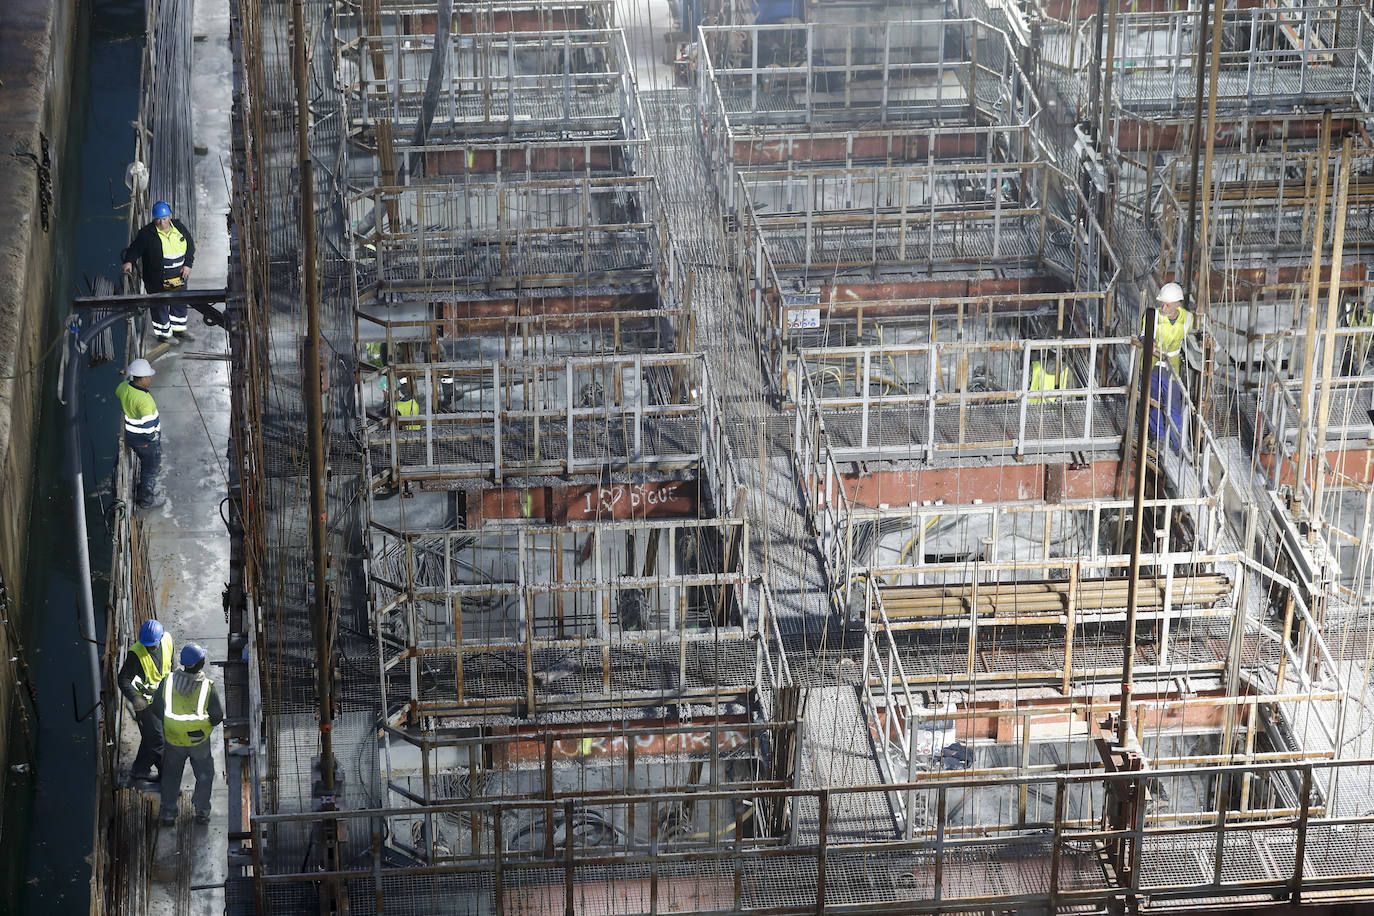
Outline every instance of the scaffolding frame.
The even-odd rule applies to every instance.
[[[473,2],[456,2],[453,6],[453,29],[456,34],[572,30],[614,27],[614,0],[525,0],[497,5],[476,0]],[[338,0],[338,34],[348,34],[364,31],[381,34],[384,26],[399,34],[435,34],[438,4],[433,0]]]
[[[1213,159],[1209,208],[1208,239],[1203,240],[1203,250],[1213,252],[1213,268],[1230,272],[1277,263],[1300,267],[1309,261],[1318,216],[1316,196],[1319,179],[1319,150],[1286,143],[1281,151],[1217,154]],[[1159,273],[1181,275],[1187,247],[1188,214],[1194,203],[1189,163],[1175,158],[1156,173],[1160,186],[1152,206],[1161,237]],[[1374,243],[1374,184],[1352,177],[1345,220],[1344,244],[1352,255]],[[1363,146],[1352,155],[1352,171],[1358,174],[1374,168],[1374,150]],[[1336,148],[1326,161],[1329,188],[1335,187],[1342,154]],[[1325,225],[1334,225],[1335,194],[1326,204]],[[1329,238],[1324,257],[1330,257]]]
[[[1014,339],[845,347],[803,348],[787,358],[789,385],[802,422],[813,423],[822,415],[836,462],[889,458],[930,461],[954,454],[1001,454],[1019,457],[1034,452],[1117,450],[1121,441],[1129,385],[1107,381],[1134,364],[1137,348],[1132,338]],[[1047,353],[1058,355],[1062,369],[1052,389],[1031,389],[1032,363]],[[976,367],[983,366],[992,378],[993,364],[1011,374],[1014,385],[1006,390],[973,385]],[[803,374],[811,391],[808,397],[801,396]]]
[[[914,161],[991,156],[1014,160],[1025,157],[1040,115],[1039,102],[1020,69],[1006,36],[976,19],[888,22],[873,25],[820,24],[702,27],[696,92],[703,113],[707,155],[728,206],[735,206],[735,176],[748,168],[829,162],[855,167],[856,161]],[[803,58],[791,67],[760,59],[760,48],[779,45],[801,44]],[[748,46],[748,60],[735,61],[732,45],[742,39]],[[844,64],[825,61],[827,51],[843,50]],[[945,57],[951,47],[960,49],[958,60]]]
[[[430,396],[415,414],[401,417],[391,410],[364,426],[365,447],[373,454],[373,465],[394,485],[407,481],[491,476],[498,482],[513,475],[598,473],[604,468],[664,469],[695,468],[701,460],[707,428],[702,416],[709,401],[705,364],[699,356],[671,354],[629,354],[547,360],[500,360],[487,363],[441,362],[391,365],[384,370],[391,391],[400,379],[424,379],[414,392]],[[466,381],[496,399],[488,406],[485,395],[475,409],[444,411],[436,401],[443,377],[451,380],[456,391]],[[366,372],[362,382],[371,383],[382,375]],[[645,373],[653,374],[662,384],[651,384]]]
[[[562,132],[599,136],[628,131],[627,140],[642,136],[643,118],[638,106],[623,33],[618,28],[550,31],[455,34],[429,131],[437,138],[528,135],[556,137]],[[355,38],[339,38],[336,51],[344,79],[342,93],[350,112],[350,131],[386,119],[403,132],[412,131],[422,112],[435,36],[371,34],[364,29]]]
[[[775,663],[764,663],[763,615],[756,616],[749,569],[747,520],[645,519],[503,529],[395,531],[374,521],[374,568],[401,560],[404,579],[394,582],[380,572],[373,575],[378,641],[385,671],[406,671],[410,686],[402,704],[406,717],[459,714],[465,710],[582,708],[586,703],[649,704],[747,694]],[[687,531],[701,538],[708,529],[719,539],[721,562],[737,566],[695,572],[677,569],[677,541]],[[668,682],[656,689],[625,686],[617,666],[660,656]],[[509,580],[465,582],[479,568],[476,557],[513,550],[518,575]],[[493,633],[472,633],[462,625],[465,611],[513,605],[514,616]],[[453,674],[454,694],[435,698],[423,695],[420,672],[427,659],[439,661]],[[704,654],[737,661],[741,670],[720,680],[698,671]],[[548,689],[558,682],[538,675],[572,656],[592,673],[558,672],[569,679],[557,690]],[[579,575],[578,564],[563,565],[562,554],[575,555],[587,543],[592,576]],[[555,581],[530,581],[536,555],[563,576]],[[634,626],[624,619],[621,596],[633,590],[640,597]],[[474,677],[483,661],[508,657],[504,674]],[[626,560],[616,539],[639,545],[635,560]],[[441,618],[425,617],[421,604],[448,608]],[[690,591],[707,604],[690,610],[685,602]],[[623,575],[614,564],[617,559],[636,567]],[[430,558],[426,569],[417,568],[416,553]],[[394,617],[395,627],[382,626]]]
[[[1294,108],[1305,110],[1309,119],[1327,109],[1340,114],[1374,111],[1374,89],[1368,77],[1374,57],[1374,23],[1366,6],[1355,3],[1298,3],[1224,9],[1220,29],[1236,43],[1220,50],[1220,77],[1216,82],[1217,111],[1243,131],[1246,119],[1292,115]],[[1118,142],[1123,120],[1138,119],[1162,123],[1181,123],[1192,118],[1197,92],[1197,28],[1200,6],[1187,9],[1140,12],[1122,11],[1114,14],[1115,38],[1099,66],[1113,69],[1111,106],[1115,121],[1113,135]],[[1099,24],[1095,15],[1074,22],[1043,18],[1041,63],[1044,79],[1080,111],[1085,106],[1094,76],[1092,46]]]

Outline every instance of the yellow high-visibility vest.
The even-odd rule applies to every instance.
[[[396,405],[396,409],[397,415],[405,417],[418,415],[420,411],[418,403],[413,397],[402,400],[397,400]],[[419,423],[408,423],[402,428],[411,429],[419,429],[423,428],[423,424]]]
[[[134,643],[131,650],[140,663],[143,672],[141,677],[135,677],[132,681],[132,686],[144,699],[151,702],[159,686],[170,673],[173,653],[173,641],[170,634],[164,633],[158,647],[158,657],[156,661],[148,648],[140,643]]]
[[[1179,372],[1184,341],[1193,328],[1193,314],[1188,310],[1180,306],[1173,320],[1166,318],[1161,310],[1157,316],[1155,345],[1156,357],[1161,356],[1168,360],[1175,373]],[[1142,317],[1142,334],[1144,329],[1144,321]]]
[[[1059,388],[1059,375],[1048,373],[1039,360],[1034,360],[1031,366],[1030,384],[1028,390],[1033,391],[1053,391]],[[1028,403],[1042,403],[1050,399],[1033,397],[1028,399]]]
[[[187,240],[175,225],[169,225],[168,230],[156,229],[162,248],[164,286],[181,286],[183,282],[181,274],[188,248]]]
[[[164,737],[167,744],[182,747],[188,747],[200,744],[209,739],[212,727],[208,712],[208,700],[212,684],[210,678],[202,677],[196,697],[188,697],[175,690],[173,686],[174,678],[169,677],[164,680]]]

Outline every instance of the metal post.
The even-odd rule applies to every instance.
[[[1292,904],[1297,905],[1301,902],[1306,840],[1313,776],[1312,763],[1307,763],[1303,765],[1301,793],[1298,802],[1298,820],[1296,830],[1296,838],[1294,863],[1294,871],[1291,881],[1290,897]]]
[[[1120,709],[1118,725],[1118,743],[1124,747],[1130,746],[1134,737],[1130,714],[1133,685],[1133,675],[1139,591],[1140,558],[1143,529],[1143,506],[1145,495],[1145,474],[1148,454],[1147,441],[1149,427],[1151,362],[1148,356],[1154,350],[1157,319],[1157,309],[1148,309],[1146,313],[1142,357],[1139,364],[1135,458],[1133,497],[1133,525],[1128,584],[1126,627],[1124,639]]]
[[[311,126],[309,122],[309,76],[305,61],[305,0],[293,0],[291,7],[291,37],[295,83],[295,147],[300,158],[301,196],[302,291],[305,295],[305,344],[302,362],[301,396],[305,403],[305,446],[309,461],[309,487],[311,491],[311,555],[316,591],[311,606],[311,623],[315,638],[315,676],[320,719],[320,782],[326,806],[334,806],[334,686],[331,639],[326,513],[324,506],[324,410],[320,369],[320,291],[315,262],[315,164],[311,157]],[[339,850],[328,839],[325,855],[332,869]]]
[[[1111,94],[1115,56],[1114,52],[1118,10],[1120,5],[1120,0],[1111,0],[1106,27],[1105,46],[1102,52],[1104,60],[1105,70],[1102,76],[1101,100],[1100,98],[1101,118],[1098,139],[1098,149],[1105,151],[1110,128]]]
[[[816,900],[816,916],[823,916],[825,908],[826,888],[826,871],[827,837],[829,825],[829,810],[830,794],[828,790],[821,790],[818,794],[819,809],[818,814],[817,869]]]
[[[1203,66],[1209,15],[1211,7],[1204,1],[1199,6],[1200,25],[1198,31],[1198,45],[1195,62],[1196,76],[1193,120],[1191,142],[1191,190],[1186,232],[1184,240],[1186,248],[1184,279],[1185,301],[1192,302],[1192,281],[1194,274],[1196,251],[1194,231],[1196,223],[1198,196],[1202,192],[1199,181],[1199,171],[1201,151],[1202,109],[1202,96],[1205,70]]]
[[[1326,203],[1328,184],[1327,169],[1330,157],[1331,113],[1328,109],[1323,116],[1317,156],[1314,165],[1318,172],[1318,191],[1314,210],[1316,223],[1313,232],[1313,243],[1309,278],[1307,319],[1305,328],[1302,384],[1297,433],[1297,460],[1293,509],[1300,505],[1305,484],[1309,447],[1308,433],[1311,423],[1311,410],[1314,376],[1313,367],[1317,329],[1318,287],[1324,238]],[[1282,456],[1283,436],[1277,438],[1275,461],[1277,468]]]
[[[1203,201],[1197,244],[1201,249],[1202,255],[1198,269],[1199,282],[1195,288],[1191,283],[1192,277],[1190,272],[1188,289],[1193,297],[1187,300],[1193,307],[1196,313],[1199,299],[1205,303],[1210,295],[1210,263],[1209,224],[1212,172],[1215,142],[1217,96],[1220,72],[1220,59],[1224,0],[1216,0],[1216,8],[1213,15],[1211,57],[1209,67],[1211,74],[1208,97],[1207,133],[1201,190],[1206,196]],[[1193,198],[1194,205],[1199,190],[1195,182]]]
[[[1348,136],[1344,142],[1341,155],[1331,259],[1329,289],[1323,345],[1322,383],[1315,428],[1316,444],[1315,456],[1316,476],[1313,487],[1313,496],[1309,517],[1311,521],[1308,532],[1309,543],[1316,538],[1317,520],[1323,517],[1321,503],[1325,488],[1326,468],[1326,439],[1331,397],[1331,382],[1339,317],[1342,260],[1349,193],[1353,138]]]

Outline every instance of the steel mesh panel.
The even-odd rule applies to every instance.
[[[1304,876],[1330,878],[1342,876],[1367,875],[1374,860],[1374,827],[1365,824],[1355,825],[1314,827],[1308,831],[1304,860]],[[1292,852],[1288,861],[1291,875]]]
[[[1223,70],[1217,81],[1218,113],[1243,111],[1251,115],[1296,107],[1312,109],[1327,104],[1349,110],[1359,110],[1358,96],[1354,89],[1364,77],[1358,79],[1353,67],[1336,64],[1319,68],[1309,67],[1305,75],[1295,67],[1268,66],[1252,85],[1245,71]],[[1196,76],[1185,66],[1177,74],[1123,71],[1117,78],[1114,88],[1120,107],[1133,112],[1188,115],[1194,107]]]
[[[1213,884],[1215,877],[1216,838],[1212,836],[1196,837],[1146,837],[1140,856],[1140,885],[1142,889],[1197,886],[1202,890]],[[1262,832],[1248,831],[1233,831],[1224,835],[1221,882],[1260,881],[1280,879],[1288,876],[1276,870],[1269,854],[1269,846]],[[1246,899],[1241,895],[1227,895],[1232,900]]]
[[[613,82],[604,87],[580,85],[570,90],[565,100],[563,78],[550,78],[548,86],[513,88],[497,85],[482,92],[455,91],[442,93],[435,108],[433,136],[441,135],[446,124],[453,123],[460,127],[470,124],[490,130],[492,121],[532,122],[606,120],[618,123],[621,116],[618,87]],[[422,96],[409,94],[399,98],[369,99],[368,113],[372,117],[391,117],[399,132],[413,127],[421,112]],[[350,109],[362,112],[361,93],[350,92]]]

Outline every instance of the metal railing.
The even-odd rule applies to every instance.
[[[770,359],[779,373],[780,349],[792,332],[819,322],[823,304],[842,283],[846,294],[863,297],[862,286],[875,280],[836,279],[836,272],[862,268],[899,277],[931,271],[976,271],[991,261],[1025,265],[1072,289],[1074,298],[1111,298],[1120,267],[1095,219],[1081,223],[1066,217],[1047,201],[1077,198],[1078,188],[1053,166],[1042,162],[1002,163],[984,161],[866,169],[818,168],[772,172],[741,172],[735,176],[737,236],[735,266],[759,326],[766,329]]]
[[[517,0],[503,3],[498,7],[480,0],[454,2],[452,27],[455,34],[468,35],[511,31],[526,32],[559,29],[585,29],[614,26],[614,0]],[[432,0],[379,0],[375,8],[377,17],[374,23],[377,32],[385,25],[402,34],[433,34],[437,23],[436,2]],[[361,34],[368,30],[368,4],[354,0],[339,0],[335,32],[342,34]]]
[[[366,447],[377,452],[372,466],[387,469],[393,483],[416,479],[491,477],[498,481],[512,475],[547,473],[599,473],[604,469],[649,469],[696,468],[702,455],[704,366],[701,356],[670,354],[608,355],[545,361],[525,360],[397,364],[361,377],[370,392],[373,380],[384,373],[391,393],[400,379],[409,379],[416,398],[416,413],[400,417],[392,405],[381,404],[382,416],[365,424]],[[453,401],[444,405],[439,393],[451,388]]]
[[[438,728],[421,730],[392,723],[382,727],[383,762],[392,802],[402,809],[411,803],[426,806],[454,799],[450,787],[455,776],[466,781],[470,799],[497,802],[537,799],[552,800],[602,794],[586,771],[621,774],[629,792],[640,789],[691,788],[688,769],[672,770],[673,762],[694,762],[703,770],[698,786],[708,791],[737,791],[751,787],[788,788],[787,782],[764,779],[762,760],[798,726],[796,720],[755,722],[739,714],[713,715],[686,722],[655,719],[516,728],[504,733],[483,733],[475,719],[458,719]],[[481,838],[468,831],[435,831],[433,818],[420,807],[412,815],[426,823],[424,857],[434,864],[480,849]],[[635,822],[619,822],[614,828],[627,836],[637,830]],[[722,819],[708,834],[713,838],[731,826]],[[441,849],[435,839],[443,832],[451,842]],[[555,830],[543,837],[551,844]],[[548,818],[541,827],[553,826]]]
[[[1039,102],[1019,67],[1004,34],[975,19],[854,24],[820,24],[702,27],[696,88],[710,164],[724,196],[732,197],[733,169],[753,163],[851,161],[855,159],[919,160],[953,157],[1020,159],[1028,153],[1031,128],[1039,117]]]
[[[357,339],[365,346],[368,342],[384,344],[393,355],[404,347],[435,348],[442,354],[475,338],[499,341],[515,359],[548,361],[567,356],[586,357],[635,353],[677,353],[686,355],[697,351],[694,338],[695,318],[693,311],[678,308],[609,309],[602,311],[551,311],[541,314],[516,314],[478,306],[468,310],[457,304],[439,303],[446,317],[406,319],[385,317],[371,311],[357,310],[360,331]]]
[[[777,313],[787,354],[783,379],[790,378],[796,352],[832,346],[851,346],[874,342],[954,338],[961,335],[966,339],[995,339],[1013,328],[1012,337],[1037,337],[1033,330],[1063,326],[1071,337],[1078,322],[1089,320],[1102,322],[1110,294],[1102,292],[1028,292],[977,294],[978,284],[972,283],[971,295],[921,298],[855,298],[841,295],[834,285],[822,301],[818,295],[802,302],[800,297],[784,296]],[[1020,322],[1038,319],[1036,324]]]
[[[776,171],[752,170],[740,174],[740,186],[747,189],[757,229],[764,234],[779,270],[803,272],[889,264],[1038,263],[1046,258],[1046,235],[1055,228],[1068,229],[1068,224],[1043,203],[1050,193],[1051,167],[1037,161],[986,162],[933,162],[913,167],[883,166],[847,168],[809,167]]]
[[[654,179],[647,177],[569,178],[554,180],[505,182],[483,176],[479,179],[372,188],[352,196],[348,212],[355,226],[368,227],[355,235],[363,278],[385,288],[446,286],[453,289],[484,285],[487,281],[518,278],[526,285],[653,268],[656,236]]]
[[[812,382],[812,406],[827,413],[831,428],[830,445],[837,461],[884,453],[930,460],[942,453],[988,448],[1021,456],[1029,451],[1091,450],[1116,447],[1124,431],[1124,406],[1130,388],[1125,384],[1106,384],[1118,365],[1130,365],[1137,346],[1132,338],[1089,338],[1085,339],[1008,340],[846,347],[806,348],[787,358],[787,390],[797,392],[802,373]],[[1033,362],[1055,351],[1062,367],[1051,390],[1032,390]],[[900,443],[883,442],[877,429],[895,422],[910,430]],[[835,423],[858,427],[840,438]]]
[[[1276,262],[1307,266],[1319,216],[1316,198],[1321,164],[1315,151],[1290,149],[1283,152],[1217,156],[1214,161],[1210,201],[1209,237],[1202,247],[1219,261],[1224,257],[1230,270],[1271,266]],[[1193,179],[1187,161],[1174,159],[1158,173],[1159,188],[1152,207],[1161,237],[1159,268],[1162,273],[1183,274],[1187,244],[1188,216],[1193,203]],[[1352,175],[1345,225],[1344,246],[1352,252],[1374,242],[1374,184],[1362,176],[1374,169],[1374,149],[1357,148],[1352,157]],[[1325,164],[1332,190],[1337,186],[1341,154],[1337,149]],[[1336,199],[1334,191],[1326,205],[1325,234],[1329,251]]]
[[[623,912],[766,912],[783,915],[837,911],[928,912],[958,909],[1138,906],[1159,913],[1243,894],[1257,905],[1282,907],[1339,893],[1346,901],[1374,896],[1366,846],[1374,816],[1339,817],[1322,804],[1314,785],[1337,772],[1374,765],[1374,760],[1264,762],[1163,767],[1142,772],[1030,773],[1021,776],[934,772],[898,785],[804,790],[752,787],[715,792],[673,791],[594,797],[438,803],[421,807],[259,816],[252,821],[253,849],[304,849],[314,825],[325,818],[339,820],[356,847],[351,866],[329,874],[298,864],[309,859],[291,856],[254,863],[261,912],[291,912],[323,877],[332,877],[366,900],[388,883],[423,880],[435,897],[462,909],[565,908],[615,892]],[[856,838],[833,825],[830,814],[875,791],[907,795],[926,817],[902,839]],[[1156,814],[1146,802],[1147,785],[1174,785],[1182,779],[1211,779],[1250,804]],[[432,865],[401,841],[393,820],[450,817],[476,839]],[[629,831],[569,829],[578,823],[662,825],[668,812],[685,804],[723,816],[729,826],[701,838],[666,834],[658,828]],[[813,840],[769,829],[772,814],[806,803],[819,809],[819,828]],[[1001,814],[955,802],[969,789],[1028,800]],[[533,842],[532,826],[547,823],[570,825],[553,842]]]
[[[525,703],[529,709],[577,705],[593,698],[646,702],[747,692],[755,687],[759,664],[776,671],[776,660],[763,662],[755,643],[765,622],[752,603],[755,596],[750,570],[747,519],[640,518],[632,521],[607,520],[549,526],[531,522],[466,530],[396,530],[372,521],[372,603],[384,670],[409,672],[409,702],[413,714],[448,713]]]
[[[1295,109],[1318,113],[1327,107],[1337,112],[1370,111],[1374,31],[1368,6],[1354,3],[1281,4],[1224,10],[1221,27],[1223,38],[1216,92],[1220,111],[1291,114]],[[1193,9],[1152,12],[1123,12],[1115,16],[1116,37],[1106,64],[1113,68],[1113,107],[1120,111],[1157,118],[1190,117],[1195,106],[1199,10]],[[1045,22],[1041,60],[1051,80],[1060,79],[1078,104],[1085,104],[1091,79],[1093,36],[1098,34],[1096,16],[1073,23],[1052,20]]]
[[[544,131],[556,128],[583,130],[627,130],[643,125],[623,33],[616,29],[453,34],[447,70],[430,130],[437,136],[474,132],[496,133]],[[434,47],[434,35],[361,35],[351,39],[340,33],[337,54],[343,77],[343,92],[353,118],[364,125],[386,117],[398,125],[413,124],[419,116]]]

